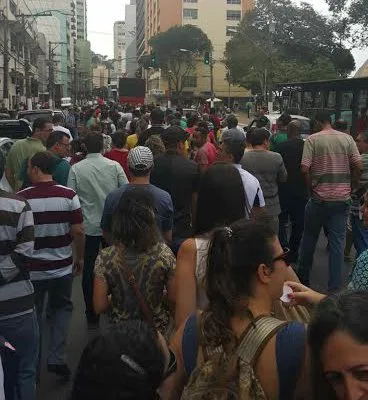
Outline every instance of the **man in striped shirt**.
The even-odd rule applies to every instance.
[[[50,330],[50,342],[47,360],[48,371],[66,378],[70,378],[70,371],[66,363],[65,347],[72,310],[71,296],[73,275],[78,274],[82,271],[84,254],[84,233],[82,213],[78,197],[73,190],[58,184],[52,180],[52,173],[54,169],[55,158],[50,152],[38,152],[29,160],[28,173],[33,185],[18,194],[27,199],[34,214],[35,234],[35,249],[32,257],[28,259],[31,273],[31,277],[35,290],[35,299],[40,329],[42,332],[42,314],[46,293],[48,293],[48,311]],[[74,264],[73,257],[72,244],[73,240],[75,247]]]
[[[29,204],[19,196],[0,190],[0,321],[0,334],[13,345],[17,352],[9,351],[2,352],[2,360],[4,371],[4,386],[6,399],[14,399],[17,392],[17,400],[36,400],[35,384],[39,334],[36,314],[34,308],[34,289],[29,277],[26,259],[32,255],[34,247],[34,235],[33,216]],[[0,180],[4,172],[4,161],[0,160]],[[0,150],[0,159],[4,158]]]
[[[328,287],[329,291],[337,291],[341,286],[341,274],[344,264],[344,252],[347,220],[351,203],[351,185],[357,182],[363,168],[360,155],[353,138],[349,135],[332,129],[330,115],[326,110],[316,113],[315,121],[320,131],[310,136],[305,142],[301,166],[302,171],[305,175],[309,187],[311,191],[311,197],[306,207],[305,214],[305,227],[300,252],[298,273],[302,283],[309,285],[309,274],[312,267],[314,251],[322,226],[328,230],[329,250],[329,276]]]

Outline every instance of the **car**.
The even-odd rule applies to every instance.
[[[16,120],[0,120],[0,138],[8,138],[15,141],[16,140],[23,139],[32,135],[32,130],[30,124],[27,120],[21,119]]]
[[[0,120],[4,120],[11,119],[10,114],[6,113],[0,113]]]
[[[20,111],[18,112],[17,119],[25,119],[29,121],[32,127],[34,121],[39,118],[50,118],[54,115],[54,111],[50,109],[39,109],[37,110],[30,110]]]
[[[15,141],[11,139],[6,137],[1,137],[0,140],[0,150],[4,155],[5,156],[3,160],[4,162],[6,158],[6,157]],[[13,191],[8,182],[4,173],[2,177],[0,179],[0,189],[1,189],[7,192],[11,192]]]
[[[297,120],[301,122],[301,137],[305,140],[312,132],[311,119],[307,117],[299,115],[290,115],[292,120]],[[274,135],[277,131],[277,119],[282,115],[279,113],[271,113],[264,116],[268,118],[269,122],[269,123],[266,127]],[[254,118],[248,125],[245,129],[248,131],[253,127],[255,126],[257,119],[258,118]]]

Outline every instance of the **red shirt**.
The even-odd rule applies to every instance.
[[[208,166],[208,167],[213,164],[216,160],[217,156],[217,152],[216,148],[212,143],[208,142],[206,142],[202,147],[198,149],[195,155],[194,160],[198,165],[203,166]]]
[[[105,153],[104,156],[109,159],[117,162],[121,165],[124,170],[126,174],[128,179],[130,180],[130,176],[127,159],[128,157],[129,151],[121,151],[118,149],[112,149],[112,150]]]

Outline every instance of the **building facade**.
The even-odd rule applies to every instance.
[[[120,77],[126,73],[126,61],[125,57],[126,47],[126,42],[127,38],[126,36],[125,21],[116,21],[114,24],[114,70],[116,77]]]
[[[137,51],[136,49],[138,60],[145,52],[146,47],[145,32],[145,0],[137,0],[136,3],[136,43],[137,41],[136,47]]]
[[[144,42],[144,53],[150,53],[149,40],[158,33],[166,31],[172,26],[190,24],[199,27],[209,38],[213,44],[214,78],[214,91],[216,96],[230,102],[230,104],[245,98],[250,94],[239,86],[229,85],[227,78],[227,70],[223,62],[226,45],[238,28],[244,14],[254,6],[254,0],[162,0],[158,2],[154,0],[145,0],[144,9],[144,41],[138,39],[137,48]],[[203,60],[198,60],[196,71],[188,79],[188,85],[185,89],[188,97],[202,99],[211,95],[210,88],[210,66],[204,65]],[[161,76],[160,71],[149,71],[148,91],[152,93],[168,93],[168,80]],[[138,36],[143,13],[142,5],[137,5],[137,36]],[[151,101],[159,100],[150,96]]]
[[[76,11],[77,33],[77,39],[82,40],[87,40],[87,1],[85,0],[77,0],[76,3]]]
[[[136,72],[138,68],[137,57],[137,45],[136,36],[137,32],[136,21],[136,0],[130,0],[130,4],[125,6],[125,21],[126,43],[125,57],[126,61],[126,76],[131,78],[134,77]]]

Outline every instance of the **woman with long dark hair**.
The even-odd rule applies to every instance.
[[[246,216],[246,207],[243,184],[239,172],[232,164],[215,164],[206,171],[201,178],[199,187],[195,223],[195,237],[185,241],[180,248],[177,257],[176,280],[177,284],[176,293],[176,311],[175,316],[177,328],[185,321],[188,316],[198,308],[202,309],[208,304],[204,283],[208,249],[212,232],[217,227],[228,225]]]
[[[149,309],[155,327],[164,335],[169,336],[171,328],[171,316],[168,303],[174,302],[174,280],[175,258],[169,247],[165,244],[157,227],[154,210],[154,200],[152,194],[144,188],[136,187],[129,187],[123,194],[117,211],[114,216],[112,228],[113,245],[101,251],[96,261],[93,302],[96,314],[107,311],[110,323],[115,324],[125,320],[138,319],[147,320],[147,313],[145,309]],[[142,305],[142,297],[145,304]]]
[[[288,257],[288,251],[282,248],[269,220],[259,221],[243,219],[228,226],[215,229],[209,247],[205,281],[208,304],[202,314],[193,313],[178,330],[172,342],[172,347],[178,359],[178,370],[175,377],[177,384],[175,393],[179,395],[190,375],[196,370],[195,377],[203,376],[196,368],[200,368],[208,360],[215,360],[222,355],[226,355],[225,359],[231,360],[237,354],[237,348],[251,329],[255,336],[260,335],[258,346],[251,365],[255,374],[250,377],[250,388],[255,382],[261,386],[262,395],[248,398],[293,400],[294,399],[312,399],[303,376],[306,335],[304,324],[294,322],[281,324],[267,335],[262,337],[264,331],[258,327],[264,317],[271,317],[274,302],[280,298],[285,281],[289,280],[291,269]],[[227,370],[226,374],[240,386],[243,384],[238,375],[239,369],[232,372]],[[271,318],[273,322],[280,323],[276,318]],[[208,392],[210,399],[211,387]],[[222,375],[227,383],[226,376]]]

